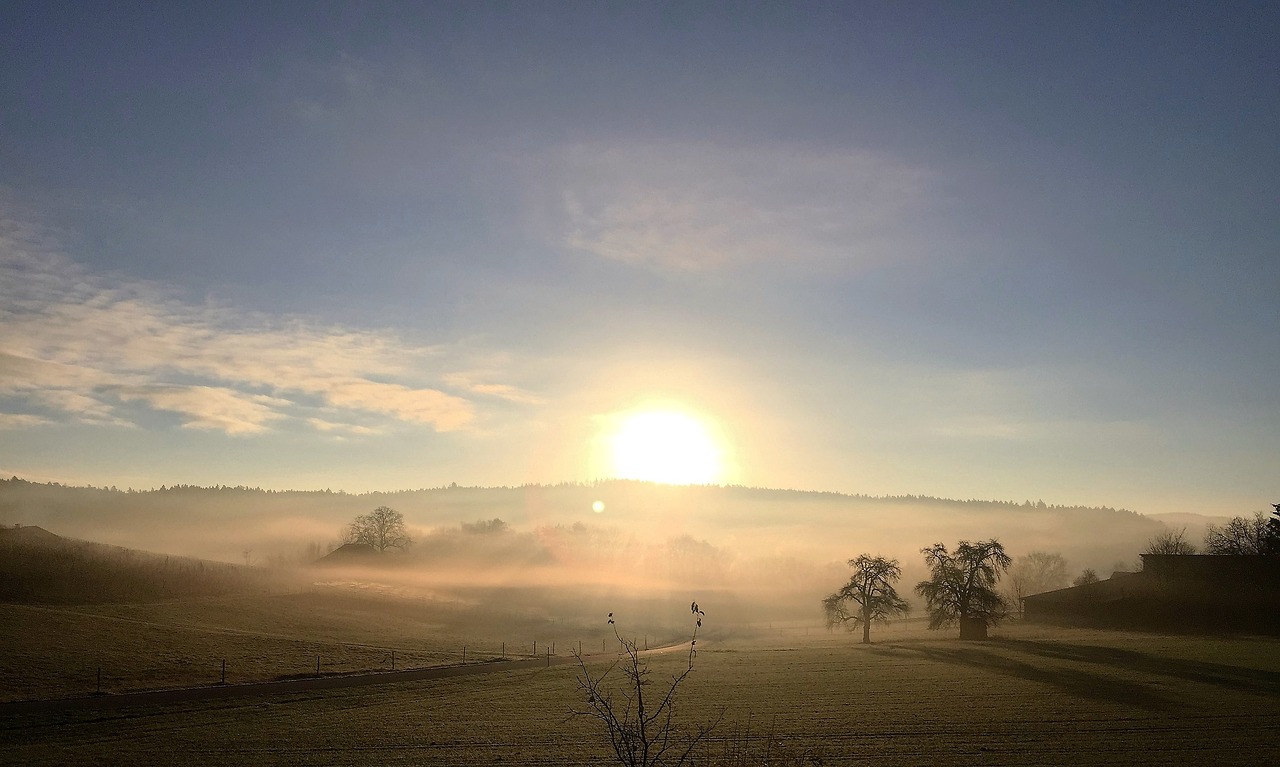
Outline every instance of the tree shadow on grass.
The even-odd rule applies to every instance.
[[[1179,708],[1179,701],[1140,683],[1070,668],[1054,668],[1030,664],[981,647],[967,646],[953,648],[929,646],[888,645],[871,651],[877,654],[891,655],[893,650],[906,650],[937,662],[968,667],[1016,677],[1053,686],[1073,696],[1136,707],[1153,712],[1169,712]]]
[[[1063,642],[1007,639],[995,639],[998,645],[1028,654],[1051,659],[1115,667],[1142,674],[1167,677],[1216,686],[1231,690],[1280,698],[1280,673],[1253,668],[1173,658],[1117,648],[1072,644]]]

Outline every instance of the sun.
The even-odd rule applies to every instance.
[[[616,430],[607,438],[615,477],[671,484],[711,484],[720,480],[724,470],[724,451],[704,420],[690,413],[670,408],[638,410],[619,416],[616,421]]]

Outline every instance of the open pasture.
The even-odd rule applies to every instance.
[[[551,619],[542,611],[521,609],[518,598],[482,607],[458,598],[408,599],[365,592],[349,586],[273,595],[238,596],[156,603],[65,606],[0,605],[0,626],[12,627],[0,637],[0,701],[77,697],[97,692],[99,667],[103,694],[200,686],[220,682],[224,658],[228,684],[315,675],[317,657],[322,675],[391,670],[393,658],[397,669],[454,664],[466,660],[544,655],[550,648],[562,656],[581,641],[587,650],[600,650],[607,631],[602,619],[589,626],[572,619]]]
[[[691,723],[724,717],[702,755],[712,765],[745,750],[792,757],[791,764],[1099,764],[1126,765],[1211,764],[1258,765],[1280,763],[1280,643],[1270,639],[1178,637],[1025,627],[1003,627],[991,641],[964,643],[910,626],[881,632],[875,645],[861,647],[847,635],[793,632],[784,640],[706,642],[690,680],[681,690],[680,722]],[[552,667],[430,682],[113,711],[12,716],[0,724],[5,764],[168,763],[180,752],[185,763],[247,765],[414,764],[606,764],[605,742],[589,721],[565,716],[580,701],[572,666]],[[685,658],[677,652],[651,658],[655,679],[677,671]]]

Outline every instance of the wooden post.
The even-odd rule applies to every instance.
[[[320,655],[316,655],[316,676],[320,675],[321,671],[321,662]]]
[[[546,653],[546,666],[549,667],[550,663],[550,661],[551,653],[549,648],[547,648]]]
[[[537,643],[536,638],[533,642],[533,655],[537,656],[536,655],[537,651]]]
[[[393,672],[395,669],[395,653],[394,648],[391,652],[391,668]]]
[[[502,657],[505,661],[505,641],[503,641],[502,644],[502,648],[501,653]]]
[[[101,688],[102,670],[100,666],[97,669],[97,684],[96,693],[99,694],[101,693]]]
[[[221,667],[221,675],[220,684],[226,685],[226,660],[222,658]]]
[[[462,662],[465,666],[466,662],[466,646],[463,646],[462,651]]]

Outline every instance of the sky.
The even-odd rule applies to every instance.
[[[144,488],[181,484],[368,490],[585,481],[611,476],[610,436],[635,413],[685,413],[718,445],[716,483],[889,495],[913,494],[1236,515],[1280,501],[1280,10],[1275,3],[110,3],[5,2],[0,15],[0,473],[38,481]]]

